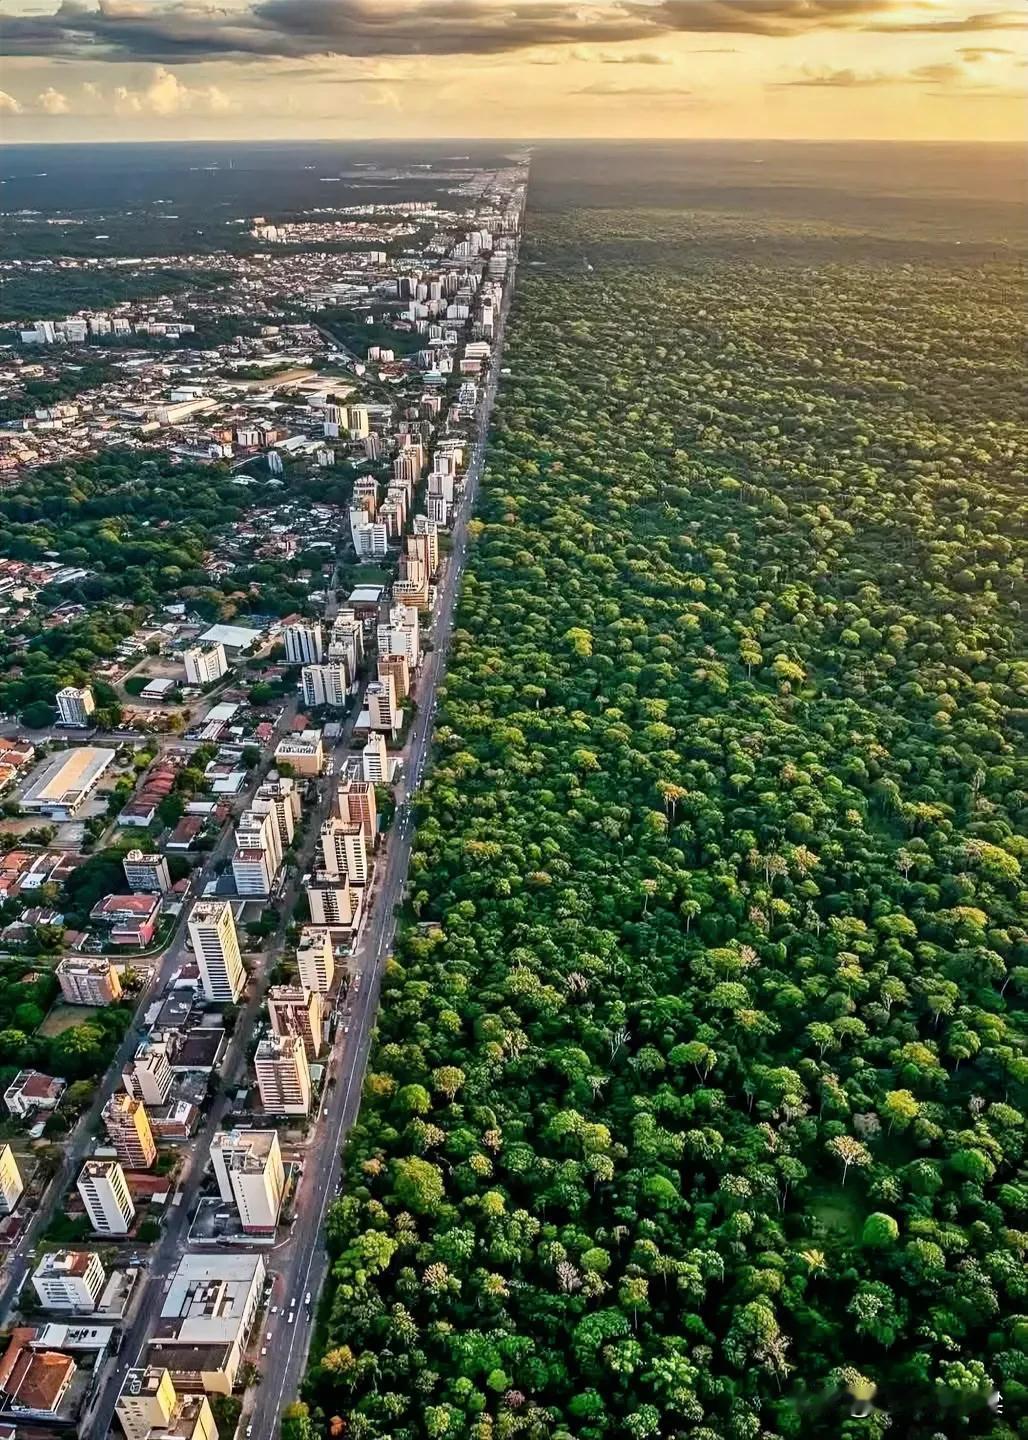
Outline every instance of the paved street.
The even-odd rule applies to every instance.
[[[136,1015],[98,1089],[92,1105],[81,1117],[66,1143],[62,1165],[22,1236],[9,1254],[0,1286],[0,1321],[5,1319],[28,1266],[28,1256],[51,1221],[68,1188],[74,1181],[95,1137],[103,1132],[101,1111],[120,1084],[122,1068],[134,1053],[141,1039],[138,1020],[153,998],[161,992],[172,976],[191,955],[184,918],[180,922],[167,949],[152,964],[149,982],[140,997]],[[295,702],[289,701],[278,721],[275,734],[245,790],[235,803],[236,814],[246,807],[271,765],[271,755],[278,740],[289,727],[296,712]],[[218,863],[230,856],[234,843],[234,827],[228,823],[202,867],[193,873],[194,897],[214,876]],[[236,1033],[246,1033],[241,1024]]]

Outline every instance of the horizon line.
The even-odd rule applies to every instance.
[[[4,139],[7,150],[40,146],[127,146],[299,144],[320,145],[492,145],[499,144],[532,148],[547,145],[700,145],[745,144],[822,146],[880,145],[918,147],[963,146],[968,148],[1001,147],[1028,150],[1028,140],[1017,138],[964,138],[846,137],[840,138],[741,136],[627,137],[562,136],[519,138],[499,136],[388,137],[384,136],[357,138],[277,135],[252,138],[200,136],[186,138],[170,137],[143,139],[96,138],[72,139]]]

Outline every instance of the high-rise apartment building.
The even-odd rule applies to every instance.
[[[324,644],[322,626],[318,621],[310,624],[297,624],[284,627],[283,636],[287,664],[298,665],[320,664],[323,658]]]
[[[361,405],[347,406],[347,426],[351,440],[363,440],[370,434],[370,418],[367,406]]]
[[[123,860],[123,868],[127,885],[130,891],[149,893],[164,893],[171,890],[172,886],[167,858],[158,853],[147,853],[134,848],[126,854]]]
[[[297,1035],[288,1037],[270,1036],[259,1043],[255,1056],[254,1063],[262,1107],[267,1115],[309,1115],[311,1100],[311,1078],[303,1038]]]
[[[365,781],[370,784],[389,783],[389,763],[385,735],[380,731],[372,731],[362,751],[362,773]]]
[[[222,643],[218,642],[206,647],[196,646],[188,648],[182,653],[188,685],[203,686],[212,683],[226,674],[228,667],[225,649]]]
[[[32,1283],[41,1304],[48,1309],[84,1314],[94,1311],[105,1286],[106,1275],[98,1253],[91,1251],[58,1250],[45,1254],[33,1274]]]
[[[10,1144],[5,1143],[0,1146],[0,1216],[6,1216],[13,1213],[24,1191],[24,1183]]]
[[[376,843],[378,831],[376,797],[373,783],[367,780],[348,780],[339,783],[336,799],[336,813],[342,820],[361,825],[367,847],[372,850]]]
[[[322,1048],[323,1011],[320,992],[302,986],[280,985],[269,988],[267,1001],[272,1033],[280,1038],[298,1035],[303,1039],[308,1060],[315,1061]]]
[[[170,1371],[164,1365],[131,1367],[128,1371],[115,1406],[115,1413],[127,1440],[219,1440],[219,1434],[207,1393],[178,1392]]]
[[[345,663],[318,664],[303,667],[301,678],[304,705],[308,708],[326,707],[340,709],[347,705],[350,693],[350,679]]]
[[[359,920],[362,891],[353,889],[346,875],[334,878],[322,872],[316,872],[313,880],[306,885],[306,892],[311,919],[314,926],[350,930],[355,929]]]
[[[122,988],[119,977],[109,958],[102,956],[78,956],[64,958],[58,963],[55,973],[61,989],[62,997],[66,1003],[90,1006],[105,1006],[116,1002],[122,996]]]
[[[217,1004],[231,1004],[238,1000],[244,988],[246,976],[242,962],[231,905],[225,900],[197,901],[189,917],[190,942],[199,965],[203,992],[207,999]]]
[[[247,1234],[273,1235],[276,1229],[285,1187],[285,1174],[277,1132],[273,1130],[236,1130],[219,1132],[212,1141],[210,1153],[221,1200],[234,1203],[239,1214],[242,1227]]]
[[[174,1074],[169,1060],[167,1043],[147,1040],[140,1044],[133,1059],[122,1069],[122,1081],[129,1095],[156,1109],[167,1103],[174,1081]]]
[[[122,1165],[130,1170],[147,1170],[155,1163],[157,1150],[145,1105],[141,1101],[126,1093],[118,1092],[109,1101],[103,1111],[103,1118],[109,1138],[115,1149]]]
[[[273,808],[261,811],[251,808],[242,812],[236,825],[235,838],[237,849],[260,849],[268,853],[272,875],[276,873],[282,863],[283,849],[280,836],[277,811]]]
[[[421,661],[420,617],[417,609],[413,606],[399,604],[390,608],[387,620],[380,622],[377,628],[377,643],[379,655],[402,654],[406,656],[411,672],[416,671]]]
[[[377,662],[377,678],[384,686],[388,681],[392,682],[394,693],[398,702],[406,698],[410,691],[410,676],[407,658],[402,654],[379,655]]]
[[[132,1201],[121,1164],[117,1160],[87,1160],[78,1176],[77,1187],[94,1232],[105,1235],[123,1235],[128,1233],[135,1215],[135,1207]]]
[[[397,703],[395,689],[391,675],[382,680],[369,683],[365,693],[372,730],[380,731],[394,739],[401,728],[401,714]]]
[[[330,991],[334,977],[334,955],[330,932],[325,927],[305,926],[301,929],[297,949],[297,962],[301,985],[324,996]]]
[[[88,687],[67,686],[56,693],[56,701],[59,714],[59,723],[67,727],[86,728],[93,724],[92,717],[96,708],[92,690]]]
[[[271,859],[267,852],[259,848],[243,849],[235,849],[232,858],[232,871],[236,892],[240,897],[259,898],[270,896],[274,881],[274,874],[271,864]]]
[[[425,552],[428,562],[430,575],[435,575],[439,566],[439,531],[437,523],[428,516],[419,514],[414,517],[413,526],[415,536],[422,537],[425,543]]]
[[[273,813],[277,824],[280,843],[283,853],[293,840],[296,824],[301,812],[299,787],[292,777],[275,776],[264,782],[258,789],[251,803],[251,810],[259,814]]]
[[[320,834],[324,871],[329,877],[337,878],[344,873],[352,885],[364,886],[367,882],[368,871],[367,849],[361,824],[330,818],[323,823]]]
[[[328,658],[330,662],[345,664],[348,684],[351,689],[356,685],[360,665],[364,652],[362,623],[353,610],[346,608],[339,612],[333,624],[328,647]]]

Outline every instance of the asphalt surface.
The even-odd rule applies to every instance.
[[[383,966],[393,943],[398,909],[403,898],[414,835],[410,798],[419,787],[428,753],[438,687],[444,675],[451,636],[453,613],[467,554],[467,523],[472,513],[481,476],[487,430],[499,377],[503,333],[517,265],[510,268],[495,344],[495,358],[480,409],[473,452],[451,530],[453,546],[438,590],[432,629],[434,648],[425,655],[417,689],[418,708],[405,751],[405,774],[397,789],[397,811],[385,851],[379,858],[371,912],[354,957],[355,980],[342,1013],[333,1064],[338,1083],[328,1091],[315,1144],[311,1145],[296,1202],[297,1220],[290,1242],[272,1261],[280,1271],[272,1301],[281,1310],[266,1323],[262,1339],[269,1353],[259,1360],[263,1381],[248,1394],[242,1430],[253,1440],[274,1440],[282,1411],[298,1394],[307,1360],[316,1306],[330,1264],[322,1240],[325,1216],[339,1185],[342,1145],[358,1114],[378,1006]]]
[[[188,948],[188,931],[183,915],[164,953],[150,961],[150,978],[140,996],[135,1016],[98,1088],[92,1106],[84,1112],[65,1144],[63,1162],[22,1236],[9,1253],[0,1284],[0,1321],[5,1320],[29,1263],[29,1255],[52,1220],[102,1129],[101,1112],[113,1093],[120,1088],[123,1067],[134,1054],[142,1038],[140,1018],[186,960],[193,958]],[[214,878],[217,865],[229,855],[234,847],[234,826],[229,823],[200,869],[193,872],[193,896],[200,894],[207,883]],[[296,707],[289,701],[277,723],[275,736],[242,795],[235,802],[236,813],[245,808],[269,769],[274,745],[291,723]]]

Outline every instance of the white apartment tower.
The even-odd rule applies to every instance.
[[[337,878],[330,877],[323,872],[317,872],[312,883],[307,883],[306,892],[312,922],[315,927],[330,927],[336,929],[353,929],[359,920],[361,891],[353,891],[345,874]]]
[[[218,1004],[231,1004],[238,1000],[245,986],[245,977],[231,906],[228,901],[198,901],[194,906],[189,919],[190,942],[199,964],[203,992],[207,999]]]
[[[274,813],[278,830],[280,843],[283,853],[293,839],[295,832],[295,824],[301,813],[299,790],[293,777],[278,777],[260,786],[251,803],[251,810],[258,814]]]
[[[13,1213],[24,1191],[24,1183],[10,1144],[4,1143],[0,1148],[0,1216],[7,1216]]]
[[[64,1250],[46,1253],[33,1274],[32,1283],[41,1304],[48,1309],[84,1314],[94,1311],[104,1288],[107,1277],[97,1252]]]
[[[135,1208],[129,1192],[122,1167],[118,1161],[93,1159],[85,1163],[78,1178],[77,1187],[92,1227],[96,1233],[104,1235],[123,1235],[128,1233],[135,1215]]]
[[[260,848],[236,849],[232,858],[232,871],[236,892],[240,897],[259,898],[270,896],[274,880],[274,873],[268,853]]]
[[[269,855],[272,874],[276,873],[282,862],[283,853],[277,813],[274,809],[263,810],[249,809],[240,814],[235,833],[236,846],[240,849],[261,849]]]
[[[297,624],[285,627],[283,633],[287,663],[297,665],[318,664],[322,661],[324,647],[322,627],[318,621],[308,625]]]
[[[96,708],[92,690],[88,687],[79,688],[72,686],[68,686],[57,692],[56,699],[61,724],[68,727],[85,728],[92,724],[91,718]]]
[[[334,956],[330,933],[327,929],[304,926],[301,931],[297,951],[297,961],[301,984],[307,989],[327,996],[334,978]]]
[[[285,1185],[285,1174],[277,1132],[273,1130],[236,1130],[218,1133],[212,1142],[210,1153],[221,1199],[235,1204],[244,1232],[253,1234],[273,1235],[277,1226]]]
[[[223,643],[217,642],[208,647],[192,646],[183,651],[183,658],[187,682],[194,686],[203,686],[213,682],[225,675],[228,667],[225,649]]]
[[[350,679],[346,663],[331,663],[327,664],[304,666],[301,677],[304,706],[308,708],[327,707],[341,709],[348,703]]]
[[[374,731],[369,737],[362,751],[362,772],[364,780],[372,784],[389,783],[389,763],[385,735],[379,731]]]
[[[310,1113],[311,1097],[311,1080],[303,1037],[298,1035],[284,1037],[274,1036],[262,1040],[257,1049],[254,1062],[261,1102],[264,1112],[271,1115],[306,1115]]]
[[[386,733],[395,738],[401,726],[401,715],[397,704],[394,683],[391,675],[387,675],[385,679],[369,683],[366,690],[366,700],[372,729]]]
[[[123,866],[126,882],[132,892],[163,893],[171,890],[172,886],[167,859],[159,853],[145,853],[138,849],[132,849],[123,858]]]
[[[421,658],[420,625],[418,610],[414,606],[397,605],[390,607],[388,619],[377,626],[377,642],[379,655],[401,654],[405,656],[412,672],[418,668]]]
[[[325,873],[334,879],[345,874],[352,885],[366,885],[368,877],[367,849],[361,824],[337,819],[328,819],[321,827],[321,844]]]
[[[122,1071],[122,1081],[126,1091],[130,1096],[156,1108],[166,1104],[173,1085],[174,1077],[165,1044],[145,1040],[138,1048],[132,1061]]]

